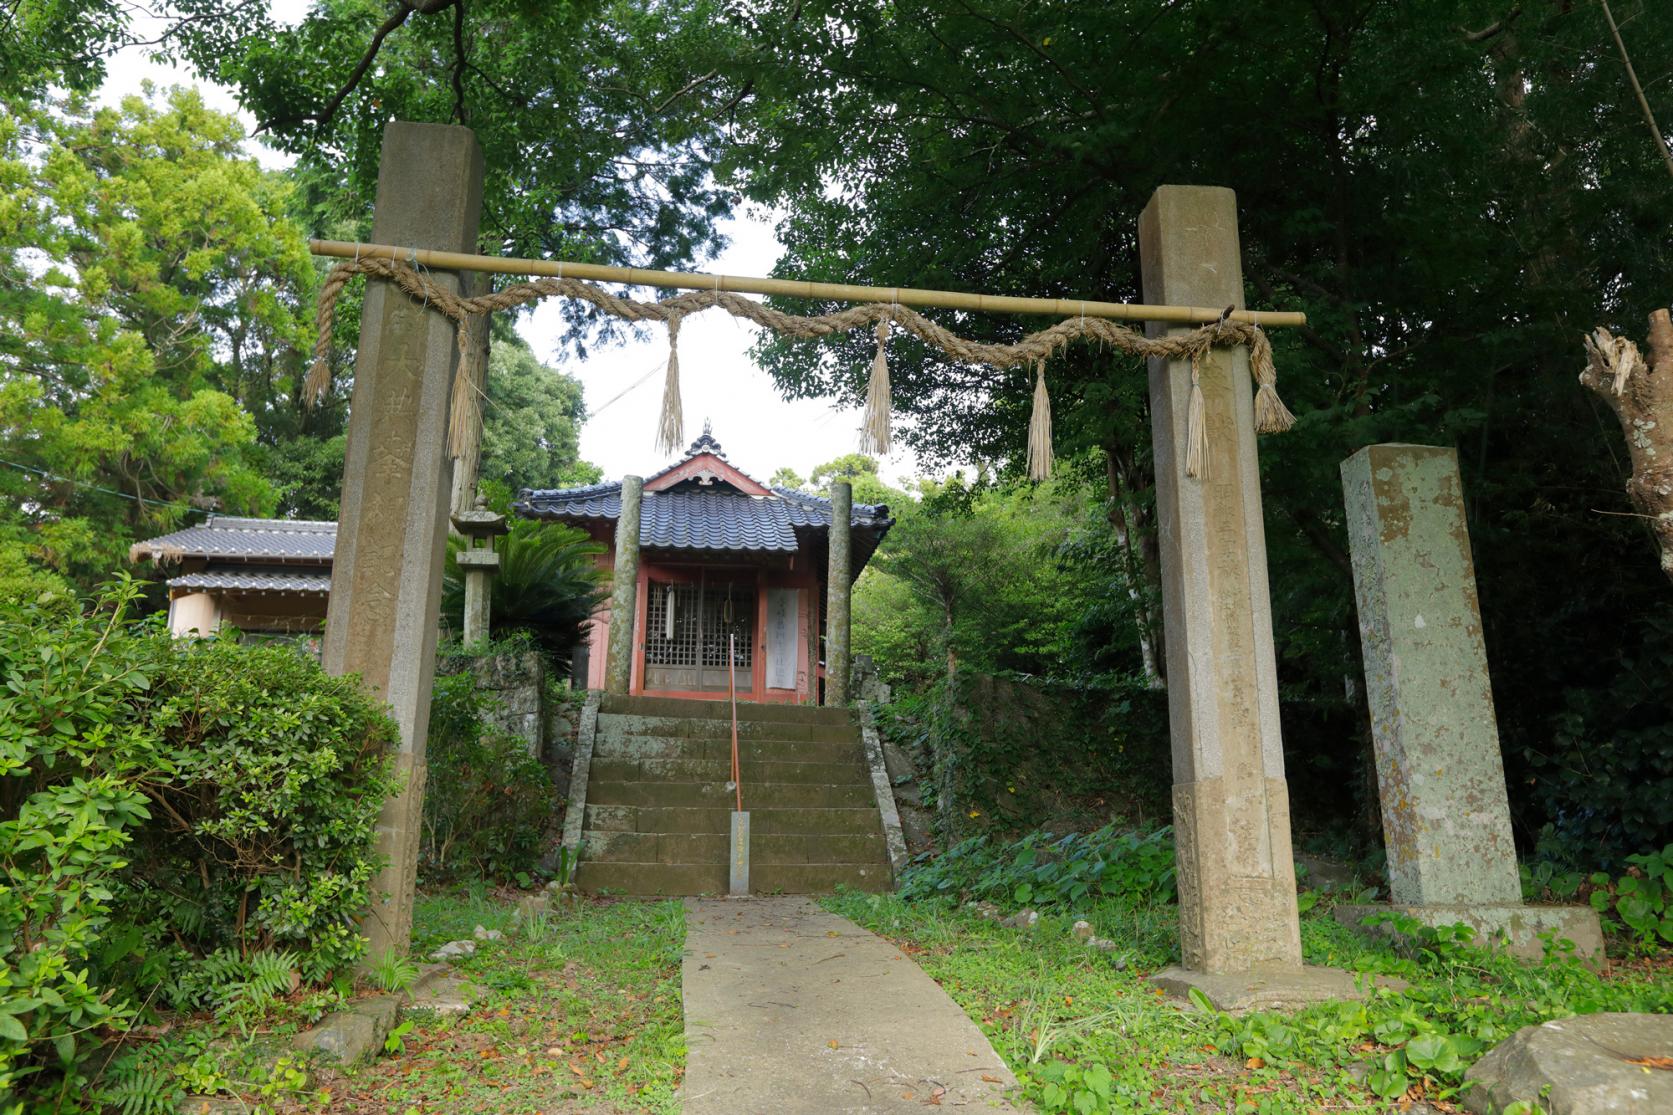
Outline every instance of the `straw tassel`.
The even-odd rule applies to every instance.
[[[1187,436],[1186,477],[1200,479],[1206,476],[1208,461],[1206,438],[1205,402],[1200,382],[1199,354],[1193,353],[1190,359],[1191,383],[1187,417]]]
[[[1257,384],[1257,391],[1254,403],[1255,427],[1258,433],[1274,433],[1288,431],[1296,421],[1276,392],[1276,375],[1270,340],[1263,331],[1255,327],[1250,345],[1250,361],[1251,373]]]
[[[663,398],[656,443],[659,450],[668,454],[676,453],[684,446],[683,425],[683,412],[679,381],[679,368],[677,344],[681,317],[671,315],[667,321],[669,349]]]
[[[1032,412],[1028,430],[1028,468],[1030,479],[1036,481],[1049,480],[1053,471],[1052,419],[1050,398],[1044,376],[1045,360],[1036,362],[1036,381],[1033,395]]]
[[[862,452],[884,455],[890,453],[892,440],[891,427],[892,396],[885,347],[890,330],[890,321],[885,316],[876,323],[877,346],[869,380],[863,420],[861,444]]]
[[[475,462],[480,446],[482,427],[482,411],[480,401],[483,395],[486,367],[486,337],[479,341],[480,331],[485,323],[482,315],[473,315],[456,326],[456,337],[459,351],[451,398],[448,437],[450,457],[455,461],[466,460]]]
[[[353,265],[343,261],[333,267],[321,289],[316,310],[316,338],[313,362],[304,382],[303,397],[306,406],[311,407],[323,402],[330,388],[332,379],[330,356],[334,329],[336,304],[343,287],[356,271]]]

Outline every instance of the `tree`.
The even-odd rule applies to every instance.
[[[1606,684],[1620,633],[1669,608],[1655,571],[1619,563],[1622,547],[1650,545],[1641,527],[1620,493],[1618,444],[1600,438],[1600,410],[1575,385],[1574,339],[1597,323],[1634,326],[1667,296],[1673,245],[1661,232],[1673,194],[1595,5],[1408,5],[1390,1],[1075,5],[1011,0],[917,0],[881,7],[852,0],[779,1],[748,10],[754,100],[725,166],[752,199],[784,208],[782,277],[1134,300],[1141,294],[1133,232],[1138,211],[1159,182],[1219,184],[1237,189],[1249,303],[1307,310],[1309,327],[1274,335],[1284,394],[1302,420],[1292,433],[1263,441],[1261,463],[1286,733],[1301,811],[1314,776],[1327,808],[1354,771],[1336,740],[1368,733],[1336,464],[1365,443],[1402,439],[1459,446],[1508,768],[1517,787],[1569,708],[1564,694]],[[1142,603],[1157,590],[1144,370],[1099,350],[1073,349],[1048,367],[1060,454],[1104,453],[1112,528]],[[959,367],[908,340],[889,343],[893,395],[903,438],[928,465],[971,458],[1015,470],[1022,458],[1030,375]],[[872,340],[856,335],[820,347],[763,341],[760,357],[788,394],[861,398]],[[1667,115],[1673,26],[1639,2],[1615,14],[1634,29],[1633,54],[1657,115]],[[942,323],[982,338],[1011,339],[1037,322],[944,313]],[[1525,835],[1551,816],[1524,795],[1515,804]]]
[[[605,549],[580,530],[564,524],[513,518],[496,546],[501,563],[491,582],[490,621],[492,636],[501,637],[515,631],[527,631],[559,667],[568,663],[582,629],[603,597],[604,572],[597,560]],[[443,582],[442,617],[455,630],[463,630],[464,579],[453,557],[465,546],[464,538],[450,537]]]
[[[777,468],[768,481],[770,487],[778,487],[796,490],[803,490],[808,483],[800,474],[789,466]]]
[[[288,189],[242,153],[240,129],[231,118],[207,110],[197,93],[174,89],[161,106],[133,96],[118,109],[95,109],[82,98],[42,106],[10,101],[0,127],[0,385],[1,531],[30,546],[37,559],[86,583],[122,566],[134,537],[175,527],[196,508],[260,514],[275,509],[277,493],[262,469],[261,417],[274,432],[297,425],[283,415],[312,332],[306,305],[315,277],[300,229],[287,218]]]
[[[509,0],[319,0],[295,26],[280,26],[265,9],[210,0],[172,0],[162,50],[236,90],[269,143],[300,156],[299,172],[316,210],[364,223],[373,199],[382,128],[389,119],[468,124],[484,148],[486,173],[482,243],[498,253],[657,267],[680,266],[718,248],[715,221],[730,210],[733,195],[711,175],[715,144],[746,88],[719,67],[737,45],[720,0],[587,0],[556,5]]]
[[[486,384],[480,476],[507,482],[513,490],[524,487],[541,489],[596,483],[602,475],[598,467],[579,460],[579,431],[585,415],[580,382],[541,363],[521,340],[512,335],[494,340]]]

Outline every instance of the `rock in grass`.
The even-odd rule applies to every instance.
[[[497,941],[503,939],[503,933],[498,930],[491,930],[486,928],[482,925],[478,924],[473,931],[474,938],[478,941]]]
[[[1037,924],[1040,916],[1037,911],[1030,909],[1025,909],[1010,917],[1002,920],[1000,924],[1014,928],[1029,930],[1033,929]]]
[[[550,913],[550,903],[549,892],[542,891],[535,894],[522,897],[518,902],[515,915],[518,920],[531,920]]]
[[[1095,936],[1092,925],[1084,919],[1075,921],[1071,929],[1073,936],[1081,940],[1090,942]]]
[[[461,959],[473,956],[477,947],[476,941],[469,939],[452,941],[441,946],[430,954],[430,959],[434,961],[444,961],[457,958]]]
[[[1673,1016],[1625,1013],[1603,1013],[1551,1021],[1525,1027],[1490,1051],[1465,1073],[1465,1080],[1475,1085],[1465,1094],[1465,1107],[1472,1112],[1496,1112],[1516,1102],[1538,1103],[1549,1115],[1601,1115],[1606,1112],[1624,1115],[1648,1115],[1673,1110],[1673,1072],[1663,1067],[1673,1055]]]

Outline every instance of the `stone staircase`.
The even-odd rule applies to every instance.
[[[728,835],[734,796],[730,788],[730,705],[726,702],[605,696],[600,705],[588,775],[577,883],[583,892],[646,895],[725,894],[728,888]],[[859,726],[850,710],[739,703],[739,745],[744,807],[750,814],[750,881],[752,893],[824,893],[843,885],[873,892],[893,885],[880,814]]]

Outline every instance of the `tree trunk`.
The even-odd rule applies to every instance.
[[[1636,344],[1624,337],[1616,337],[1600,326],[1584,341],[1590,362],[1579,378],[1581,383],[1605,400],[1618,417],[1628,446],[1633,471],[1625,489],[1635,505],[1645,514],[1661,550],[1661,569],[1673,580],[1673,322],[1667,309],[1659,309],[1650,315],[1648,341],[1651,359],[1647,365]]]
[[[1166,687],[1161,625],[1149,602],[1160,597],[1159,551],[1154,532],[1143,520],[1136,501],[1131,500],[1113,447],[1105,446],[1109,492],[1108,517],[1123,557],[1123,577],[1135,614],[1143,674],[1148,688],[1158,691]]]

